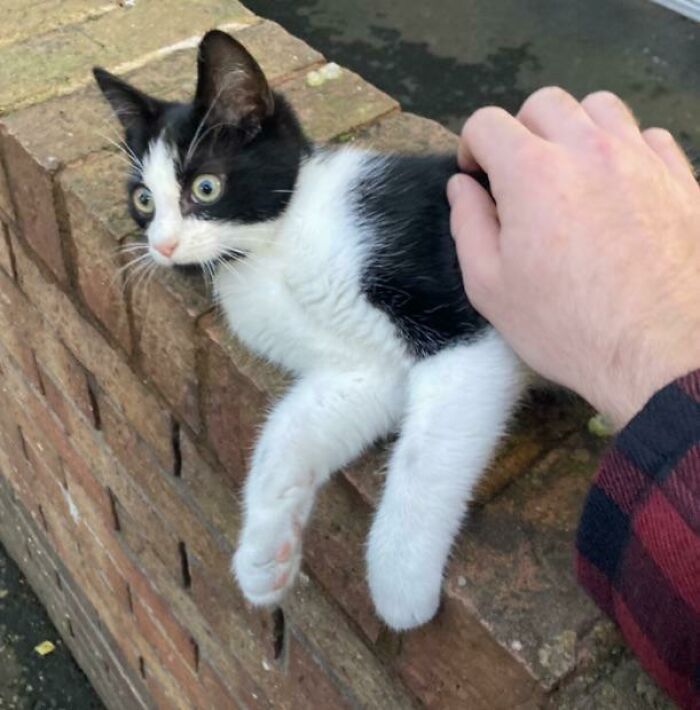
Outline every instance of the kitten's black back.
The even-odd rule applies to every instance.
[[[370,257],[363,278],[363,288],[371,303],[386,312],[399,329],[417,356],[431,355],[452,342],[469,340],[486,328],[487,322],[474,308],[467,299],[450,229],[450,213],[445,191],[448,179],[459,170],[454,156],[378,155],[372,158],[354,190],[354,203],[357,215],[375,237]]]

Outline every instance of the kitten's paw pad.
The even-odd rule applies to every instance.
[[[262,530],[252,531],[244,535],[241,543],[232,560],[232,571],[246,599],[257,606],[266,606],[278,604],[295,581],[301,562],[301,536],[298,524],[292,524],[286,535],[277,536],[273,541]]]

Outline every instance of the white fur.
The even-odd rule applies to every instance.
[[[145,159],[144,181],[154,195],[157,212],[147,234],[152,247],[162,240],[176,238],[179,245],[169,260],[154,252],[158,262],[212,261],[231,249],[248,254],[244,260],[219,264],[214,287],[232,330],[255,352],[294,373],[299,379],[271,413],[254,453],[244,493],[244,525],[232,567],[245,596],[255,604],[276,604],[293,583],[301,561],[301,537],[318,489],[334,471],[348,464],[377,439],[400,429],[401,436],[391,458],[386,489],[371,532],[367,555],[370,588],[377,611],[395,629],[409,628],[429,620],[437,609],[444,567],[473,488],[490,457],[521,390],[523,380],[517,359],[492,329],[475,342],[457,345],[420,361],[411,354],[387,315],[370,304],[361,291],[360,280],[372,236],[359,227],[348,206],[348,187],[366,166],[367,153],[351,149],[313,156],[303,164],[292,200],[283,216],[260,226],[224,225],[181,216],[172,154],[160,140]]]

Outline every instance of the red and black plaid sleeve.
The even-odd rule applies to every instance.
[[[577,538],[577,571],[580,582],[598,604],[619,626],[628,643],[644,667],[681,707],[700,710],[700,373],[699,369],[659,391],[617,437],[611,450],[606,454],[585,503]]]

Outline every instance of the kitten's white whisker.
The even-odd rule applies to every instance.
[[[130,270],[127,269],[127,272],[123,282],[124,290],[130,285],[133,287],[142,273],[149,267],[150,261],[144,260],[139,263],[134,265],[133,263],[128,265],[134,267]]]
[[[125,274],[130,270],[136,269],[136,267],[143,263],[145,259],[148,259],[151,255],[145,254],[138,258],[134,259],[123,265],[118,268],[115,272],[110,282],[110,286],[112,286]]]
[[[96,130],[97,135],[117,149],[118,153],[124,157],[129,165],[135,169],[139,174],[143,169],[143,163],[128,145],[123,138],[119,137],[115,140],[102,132],[98,130]]]
[[[126,253],[148,250],[149,245],[145,243],[128,243],[130,244],[121,245],[118,249],[118,253]]]
[[[142,173],[143,167],[141,162],[133,152],[125,146],[125,144],[117,142],[107,136],[100,134],[102,138],[117,149],[118,156],[130,167],[138,173]]]

